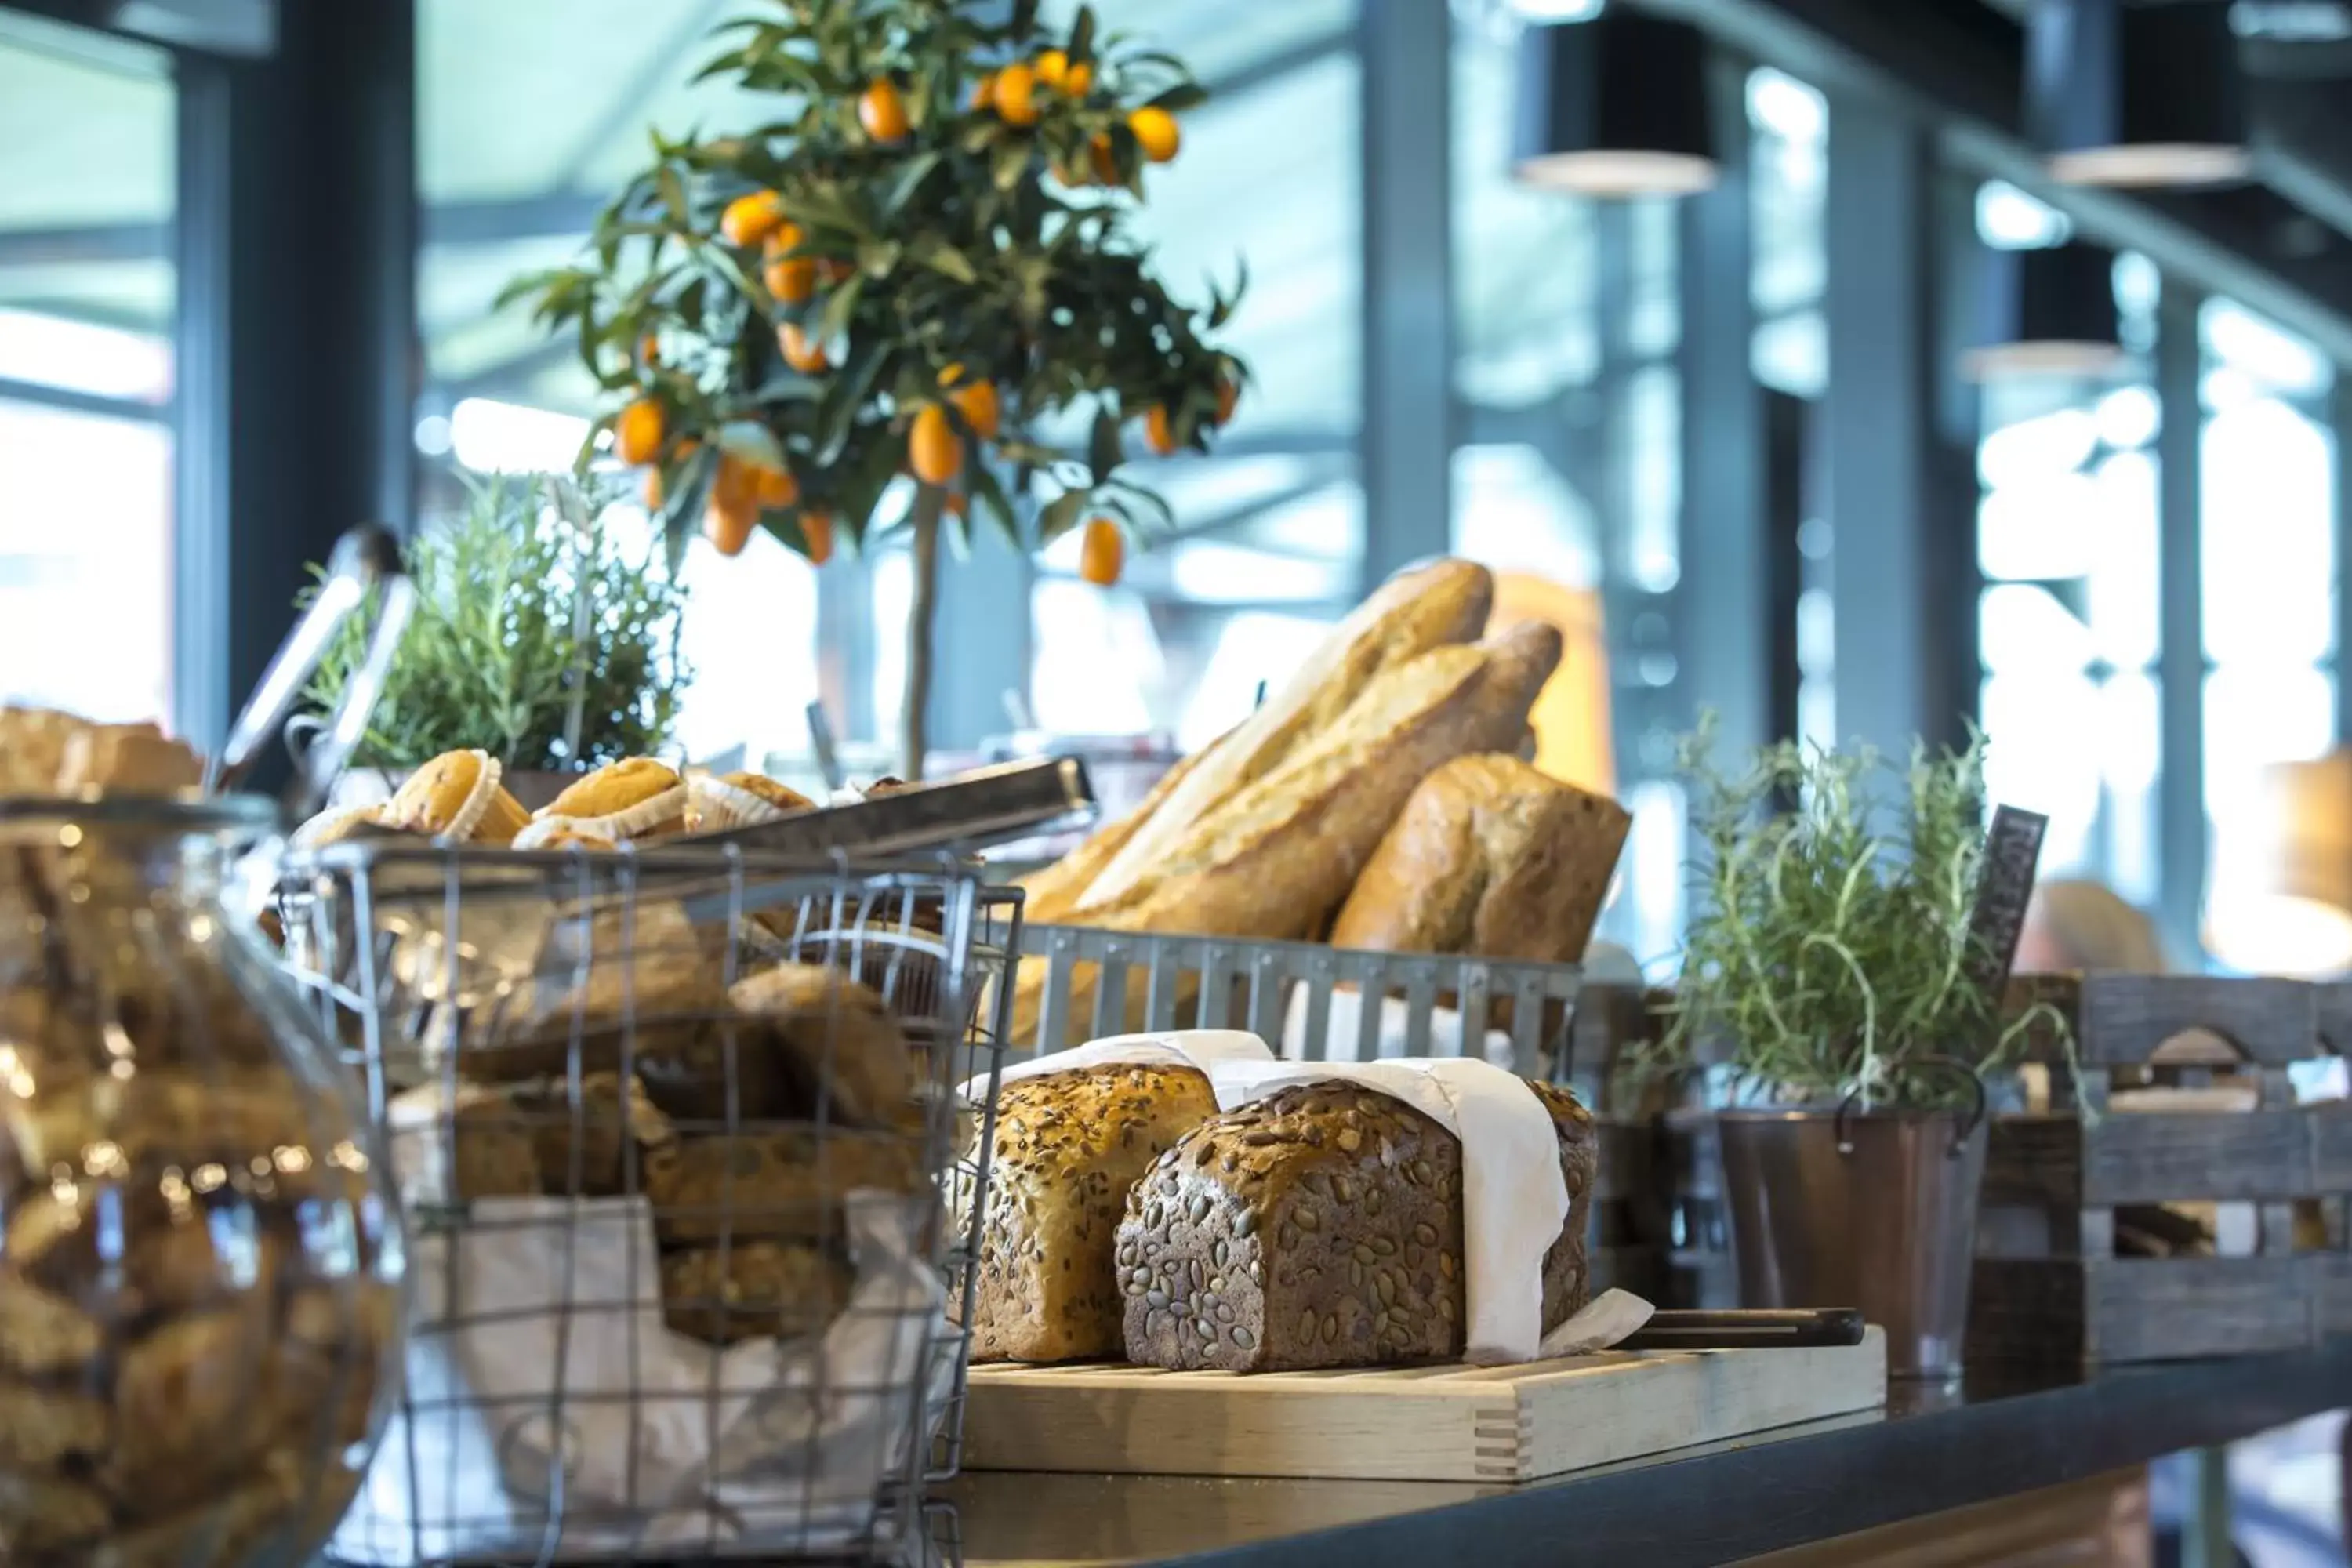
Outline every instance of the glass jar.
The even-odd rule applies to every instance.
[[[402,1253],[396,1212],[343,1079],[251,921],[232,910],[228,894],[239,863],[273,828],[267,800],[0,802],[0,1562],[164,1568],[289,1568],[309,1562],[360,1487],[400,1364]]]

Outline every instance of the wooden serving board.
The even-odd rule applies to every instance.
[[[1884,1333],[1873,1326],[1859,1347],[1616,1352],[1494,1368],[1440,1365],[1370,1371],[1239,1374],[1217,1372],[1174,1373],[1122,1364],[974,1366],[970,1376],[962,1464],[969,1469],[1293,1478],[1519,1482],[1883,1405],[1886,1385]]]

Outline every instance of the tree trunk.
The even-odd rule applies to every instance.
[[[928,711],[932,673],[932,641],[938,593],[939,545],[945,491],[927,485],[919,489],[911,515],[913,588],[908,626],[907,664],[901,726],[901,775],[909,784],[922,781],[928,749]]]

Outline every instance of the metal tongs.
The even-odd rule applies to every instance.
[[[235,787],[250,773],[265,744],[282,727],[342,626],[375,595],[376,611],[364,660],[352,677],[332,713],[295,761],[295,772],[281,798],[290,818],[299,822],[317,811],[366,731],[415,605],[415,595],[394,536],[380,525],[363,524],[344,533],[338,541],[316,595],[273,657],[206,771],[205,792],[214,795]]]

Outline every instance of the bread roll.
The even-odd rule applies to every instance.
[[[1558,782],[1514,757],[1488,752],[1457,758],[1422,781],[1358,879],[1329,934],[1333,946],[1565,963],[1581,959],[1631,821],[1617,802]]]
[[[1180,1135],[1217,1112],[1206,1077],[1189,1066],[1116,1065],[1051,1074],[1009,1083],[1001,1090],[973,1311],[972,1359],[1044,1362],[1118,1356],[1122,1331],[1120,1286],[1113,1271],[1113,1244],[1131,1184]]]
[[[1334,1080],[1294,1086],[1203,1123],[1183,1136],[1133,1188],[1115,1247],[1124,1300],[1123,1343],[1129,1361],[1177,1370],[1287,1371],[1461,1357],[1466,1332],[1461,1143],[1454,1136],[1410,1105],[1356,1085]],[[1581,1309],[1588,1292],[1585,1234],[1598,1152],[1591,1119],[1565,1089],[1530,1083],[1553,1118],[1570,1206],[1561,1232],[1544,1257],[1542,1324],[1547,1331]]]
[[[1234,795],[1322,742],[1380,675],[1438,647],[1468,642],[1483,629],[1494,596],[1491,574],[1470,562],[1445,560],[1391,578],[1342,622],[1309,659],[1251,718],[1219,742],[1159,802],[1076,902],[1077,918],[1120,905],[1154,877],[1163,857]]]

